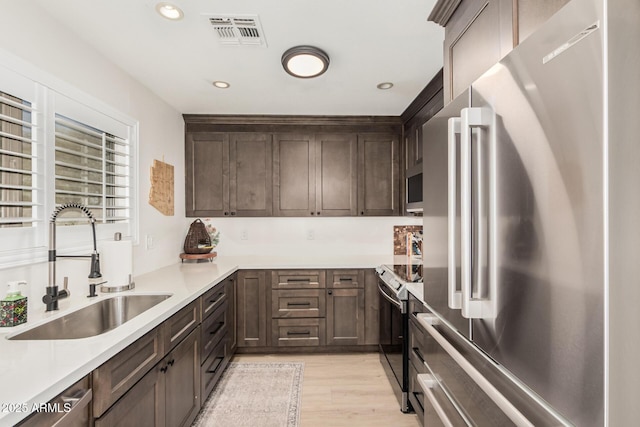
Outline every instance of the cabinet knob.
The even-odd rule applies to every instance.
[[[171,366],[173,366],[175,362],[174,358],[173,360],[172,358],[169,362],[168,360],[168,365]]]
[[[316,213],[314,212],[310,212],[311,215],[314,215]]]
[[[168,367],[166,366],[161,368],[160,367],[160,371],[163,373],[166,373],[168,369]]]
[[[332,290],[328,290],[328,295],[332,295]]]
[[[360,215],[364,215],[364,211],[362,211],[361,210]]]
[[[224,215],[227,216],[230,214],[228,212],[224,212]]]
[[[231,212],[231,215],[234,216],[236,215],[236,212]]]
[[[321,213],[322,212],[317,212],[318,217]]]

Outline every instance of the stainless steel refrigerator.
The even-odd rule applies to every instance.
[[[489,381],[515,384],[536,406],[554,415],[539,423],[605,426],[605,357],[608,274],[608,198],[611,167],[608,157],[610,104],[609,91],[611,70],[624,64],[614,64],[609,56],[608,39],[627,6],[629,25],[638,25],[638,6],[631,2],[574,0],[424,125],[424,222],[448,228],[445,238],[425,228],[424,245],[446,248],[438,259],[425,257],[424,272],[424,300],[442,322],[445,335],[462,337],[472,344],[471,351],[458,342],[462,355],[477,349],[501,374]],[[640,66],[638,40],[630,41],[630,66]],[[618,21],[604,14],[610,3]],[[513,401],[523,400],[513,395],[503,386],[504,395]],[[638,81],[628,83],[636,98]],[[637,284],[637,276],[627,278]],[[528,406],[520,401],[515,406]]]

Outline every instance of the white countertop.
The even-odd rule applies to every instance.
[[[170,293],[171,297],[139,315],[116,329],[95,337],[71,340],[39,340],[25,341],[5,339],[7,335],[11,335],[83,307],[118,294],[101,294],[96,298],[88,299],[84,295],[72,296],[60,301],[60,310],[49,313],[31,313],[27,324],[0,330],[0,381],[3,385],[0,389],[0,426],[11,426],[26,417],[33,405],[47,402],[204,293],[208,289],[239,269],[250,269],[373,268],[382,264],[390,264],[399,259],[389,255],[364,255],[360,256],[289,257],[268,256],[262,257],[219,257],[212,262],[197,263],[189,262],[174,264],[135,278],[136,288],[119,294],[137,294]],[[26,413],[8,409],[7,404],[30,408]]]

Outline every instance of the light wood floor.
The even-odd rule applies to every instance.
[[[307,354],[235,355],[233,361],[242,362],[305,362],[302,399],[300,418],[302,427],[420,427],[416,414],[403,414],[400,410],[399,405],[381,365],[377,353],[367,354]]]

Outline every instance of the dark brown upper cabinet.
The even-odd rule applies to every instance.
[[[402,133],[401,117],[282,116],[229,116],[185,115],[186,209],[187,216],[324,216],[400,215],[399,198],[400,183],[398,142]]]
[[[356,215],[357,209],[357,141],[356,134],[318,134],[314,135],[280,134],[275,135],[274,172],[275,214],[279,216],[347,216]]]
[[[364,216],[391,216],[400,214],[399,185],[399,140],[396,135],[372,134],[360,134],[358,138],[358,214]]]
[[[229,212],[229,135],[225,133],[204,132],[186,134],[185,154],[186,192],[186,217],[201,216],[221,216]]]
[[[429,19],[445,27],[444,54],[444,97],[446,105],[463,91],[473,82],[537,29],[541,25],[570,0],[438,0]]]
[[[186,213],[187,217],[200,216],[270,216],[272,211],[272,188],[271,184],[272,168],[272,150],[271,135],[262,133],[237,133],[195,132],[186,134],[185,158],[186,162]]]
[[[308,216],[315,213],[316,208],[315,203],[315,180],[316,176],[315,169],[315,143],[312,135],[298,134],[275,134],[274,139],[274,172],[273,177],[274,199],[274,215],[279,216]]]
[[[242,216],[268,216],[272,214],[273,196],[271,181],[272,177],[272,136],[264,133],[239,133],[230,135],[230,178],[229,182],[230,192],[230,214]]]

